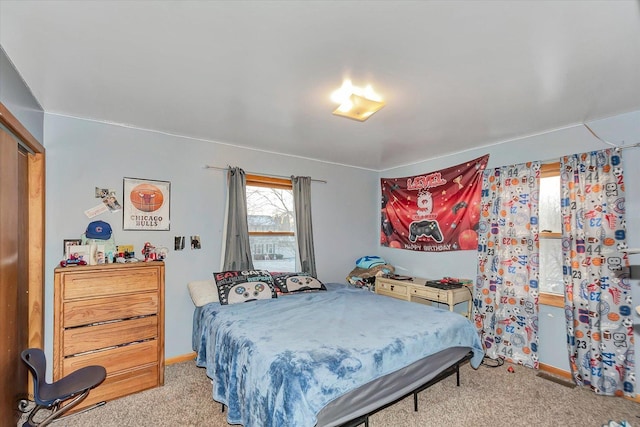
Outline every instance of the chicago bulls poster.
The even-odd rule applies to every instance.
[[[438,171],[410,177],[381,179],[381,224],[380,243],[384,246],[409,250],[431,252],[439,252],[461,250],[476,250],[478,242],[477,229],[480,212],[480,201],[483,173],[489,158],[489,154],[476,159]]]
[[[123,230],[170,230],[170,224],[169,210],[170,206],[170,182],[135,178],[124,178],[123,183],[123,203],[124,207],[123,212]]]

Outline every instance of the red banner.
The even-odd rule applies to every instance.
[[[380,243],[385,246],[417,251],[438,252],[460,250],[476,250],[478,242],[477,229],[480,212],[480,199],[482,183],[482,175],[488,161],[489,154],[465,163],[435,172],[411,177],[381,179],[382,201]]]

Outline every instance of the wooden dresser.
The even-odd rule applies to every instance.
[[[109,400],[164,384],[164,262],[147,262],[56,268],[54,275],[54,313],[53,378],[57,380],[82,367],[90,365],[101,365],[106,368],[107,378],[101,385],[91,391],[87,398],[78,408],[86,407],[98,402]]]
[[[454,306],[459,303],[467,301],[466,317],[470,319],[472,307],[472,294],[471,285],[467,285],[460,288],[445,290],[425,285],[428,279],[418,278],[412,278],[412,280],[397,280],[380,276],[376,278],[375,292],[379,294],[409,301],[429,303],[432,302],[447,304],[450,311],[454,311]]]

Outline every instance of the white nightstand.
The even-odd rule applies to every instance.
[[[467,310],[466,317],[471,319],[472,301],[472,284],[466,285],[459,288],[446,290],[424,285],[428,279],[414,277],[412,280],[399,280],[378,276],[376,280],[375,292],[378,294],[414,302],[435,302],[447,304],[452,312],[455,305],[459,303],[467,301]]]

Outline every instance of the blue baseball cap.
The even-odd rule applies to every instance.
[[[85,233],[86,237],[90,239],[96,239],[107,240],[111,238],[112,231],[111,226],[107,223],[103,221],[92,221],[88,226]]]

